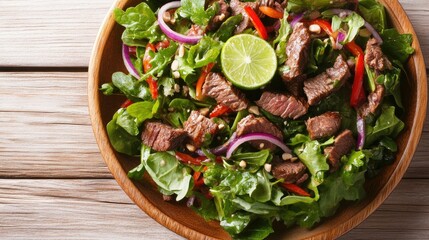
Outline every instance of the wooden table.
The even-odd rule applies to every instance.
[[[92,132],[87,107],[87,68],[93,43],[102,21],[114,0],[55,0],[17,0],[9,1],[1,0],[0,5],[0,239],[181,239],[181,237],[160,225],[135,206],[118,186],[102,160]],[[404,179],[381,207],[361,225],[344,236],[343,239],[429,239],[429,160],[429,127],[427,123],[419,147]],[[429,59],[429,4],[424,0],[400,0],[415,27],[428,63]]]

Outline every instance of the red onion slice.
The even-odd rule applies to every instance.
[[[178,42],[190,44],[194,44],[198,43],[202,36],[186,36],[182,34],[176,32],[171,29],[165,22],[163,18],[164,13],[168,10],[173,8],[177,8],[181,6],[181,2],[179,1],[174,1],[168,3],[164,5],[159,9],[158,16],[158,23],[160,27],[160,28],[164,33],[166,35],[173,40]]]
[[[124,64],[129,73],[133,76],[138,79],[140,79],[140,76],[138,72],[134,66],[131,60],[129,53],[129,48],[127,45],[123,44],[122,45],[122,56]]]
[[[365,123],[364,119],[360,116],[358,114],[357,119],[357,130],[358,134],[357,141],[357,148],[358,150],[362,150],[364,146],[365,140]]]
[[[295,16],[294,17],[292,21],[290,22],[290,26],[293,28],[296,24],[297,23],[301,21],[303,19],[304,15],[305,14],[301,13]]]
[[[234,141],[235,141],[236,137],[236,133],[234,132],[228,140],[223,144],[212,149],[209,149],[208,151],[217,156],[221,155],[227,152],[227,148],[228,149],[230,144]],[[205,156],[204,152],[200,149],[199,149],[195,152],[200,156]]]
[[[236,139],[229,147],[226,154],[226,158],[230,158],[233,152],[242,144],[249,141],[256,140],[262,140],[267,141],[280,147],[283,151],[287,153],[291,153],[291,151],[281,140],[274,136],[270,134],[264,133],[250,133],[242,136]]]
[[[383,42],[383,41],[381,37],[371,24],[366,21],[365,21],[364,25],[367,29],[373,36],[377,41],[380,46]],[[350,15],[355,12],[350,10],[344,9],[329,9],[328,11],[332,12],[333,14],[341,16],[342,15],[346,15],[346,16]]]

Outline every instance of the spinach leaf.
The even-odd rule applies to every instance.
[[[156,17],[154,13],[146,3],[141,3],[134,7],[129,7],[124,11],[118,8],[114,9],[115,21],[126,28],[122,36],[122,39],[125,44],[132,46],[142,46],[145,40],[149,40],[150,42],[159,41],[166,37],[162,33],[157,24]]]
[[[273,221],[268,218],[257,218],[256,220],[252,220],[248,226],[247,226],[243,232],[235,236],[234,235],[234,239],[256,240],[260,240],[265,239],[272,233],[274,232],[274,231],[272,227],[272,222]]]
[[[164,194],[177,194],[176,201],[179,201],[186,197],[193,187],[193,179],[190,173],[191,169],[182,164],[177,160],[175,156],[167,152],[157,152],[150,155],[144,163],[145,168],[148,173],[157,184],[159,188],[161,188]]]
[[[187,60],[190,65],[194,68],[200,68],[212,62],[216,62],[219,55],[222,47],[221,43],[209,37],[205,36],[198,42],[198,43],[190,48],[189,51]]]
[[[126,109],[120,109],[114,114],[113,118],[107,125],[107,132],[111,143],[114,149],[119,152],[122,153],[133,156],[138,154],[141,143],[140,138],[130,135],[127,131],[117,124],[118,117],[124,113]]]
[[[245,199],[238,197],[232,198],[232,202],[239,208],[248,212],[260,215],[272,215],[276,213],[280,208],[276,206],[274,206],[268,203],[264,203],[256,201],[254,201],[250,199]]]
[[[411,47],[413,37],[412,34],[400,34],[397,30],[392,28],[393,29],[386,29],[381,32],[381,36],[384,41],[381,46],[383,53],[394,59],[399,60],[403,64],[413,52],[414,54],[414,49],[415,48]]]
[[[140,125],[135,117],[130,116],[127,110],[126,110],[119,114],[119,115],[117,119],[116,124],[123,128],[126,131],[131,135],[133,136],[137,136],[139,133],[139,125]]]
[[[243,18],[241,14],[237,14],[239,15],[232,16],[230,17],[222,23],[218,30],[214,33],[213,38],[223,42],[225,42],[233,35],[237,25],[240,24]]]
[[[181,7],[177,10],[180,16],[184,18],[189,18],[193,22],[198,25],[206,26],[209,22],[211,18],[215,15],[219,8],[219,3],[213,4],[207,8],[207,11],[205,8],[205,0],[181,0]]]
[[[131,75],[127,75],[121,72],[115,72],[112,76],[112,81],[113,85],[117,88],[129,99],[134,102],[137,102],[143,100],[148,100],[152,99],[151,94],[147,86],[147,83],[143,81],[138,81],[133,77]]]
[[[359,0],[359,10],[365,20],[373,26],[378,32],[382,32],[386,27],[387,23],[386,15],[384,6],[382,4],[375,0]]]
[[[169,104],[168,108],[172,109],[173,111],[167,113],[165,117],[165,120],[175,127],[182,127],[184,122],[188,119],[191,111],[196,109],[196,108],[195,104],[191,101],[187,99],[179,98],[174,98]]]
[[[129,171],[127,175],[130,179],[138,180],[142,179],[142,178],[144,174],[144,163],[146,162],[150,155],[151,148],[148,146],[144,144],[143,143],[141,147],[140,160],[141,158],[141,163],[137,166]]]
[[[387,137],[383,137],[380,141],[378,145],[363,150],[368,159],[367,174],[369,178],[375,177],[384,166],[388,165],[393,163],[395,159],[395,153],[397,150],[397,146],[395,142],[391,138]]]
[[[240,153],[234,154],[231,158],[237,161],[245,160],[248,165],[254,165],[258,167],[263,166],[269,159],[270,161],[272,156],[267,148],[258,152],[252,152]]]
[[[142,101],[144,102],[140,102],[134,103],[127,107],[127,111],[129,115],[137,119],[137,124],[142,124],[145,120],[150,119],[153,117],[154,111],[154,102],[146,101]]]
[[[114,93],[118,90],[112,83],[104,83],[99,90],[102,91],[103,94],[108,96],[113,94]]]

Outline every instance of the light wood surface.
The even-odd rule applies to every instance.
[[[72,1],[59,0],[55,1],[43,0],[30,1],[17,0],[0,2],[0,239],[182,239],[178,235],[158,224],[133,204],[113,179],[102,159],[92,133],[87,106],[87,68],[92,46],[101,23],[114,0]],[[343,239],[429,239],[429,175],[429,126],[426,122],[422,139],[405,177],[385,203],[363,223],[343,237]],[[429,6],[425,0],[401,0],[416,30],[427,62],[429,62]]]

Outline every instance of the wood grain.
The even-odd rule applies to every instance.
[[[0,1],[0,77],[0,239],[183,239],[153,220],[132,203],[111,175],[102,159],[94,139],[88,115],[86,86],[88,62],[95,37],[103,19],[114,0],[71,1],[61,0],[37,0],[31,1],[16,0],[12,1]],[[429,124],[426,116],[425,129],[419,146],[404,179],[380,208],[360,225],[340,239],[429,239],[429,211],[427,190],[429,186]],[[417,32],[427,64],[429,60],[429,7],[426,0],[400,0]]]
[[[58,67],[62,66],[87,67],[94,40],[103,19],[114,0],[94,0],[90,1],[80,0],[74,0],[72,4],[66,0],[35,0],[30,4],[24,0],[16,0],[12,1],[0,1],[0,48],[0,66],[39,66],[49,67],[54,66]],[[429,51],[429,33],[425,30],[429,29],[429,23],[425,17],[429,9],[426,0],[400,0],[408,14],[422,43],[422,48]],[[429,63],[429,55],[425,55],[425,61]]]
[[[119,187],[114,180],[103,179],[89,180],[26,180],[0,179],[0,239],[28,239],[30,231],[32,233],[31,239],[152,239],[183,239],[150,218],[134,205]],[[371,239],[429,239],[429,233],[429,210],[429,197],[424,190],[429,188],[429,179],[422,180],[403,180],[398,187],[380,208],[356,229],[345,235],[342,239],[370,239],[363,236],[371,236]]]

